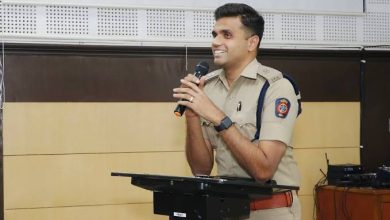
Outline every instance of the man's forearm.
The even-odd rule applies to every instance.
[[[254,178],[262,181],[270,179],[273,175],[276,170],[281,158],[285,151],[285,146],[283,143],[276,141],[262,141],[259,143],[253,143],[246,137],[240,133],[236,127],[233,126],[228,129],[220,133],[223,140],[232,153],[239,164]]]
[[[187,125],[186,148],[186,154],[187,160],[191,168],[193,174],[196,175],[200,174],[205,175],[209,175],[213,167],[213,153],[211,148],[206,142],[203,136],[199,117],[188,117],[187,120]]]

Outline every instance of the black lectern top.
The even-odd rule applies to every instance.
[[[275,181],[271,181],[263,183],[254,181],[253,179],[245,178],[228,177],[218,176],[200,176],[192,177],[170,176],[160,175],[142,174],[128,173],[112,172],[111,176],[131,177],[131,184],[152,191],[160,191],[184,194],[211,194],[215,195],[248,196],[251,198],[255,198],[271,196],[273,193],[280,192],[287,190],[298,190],[300,187],[294,186],[278,185]]]

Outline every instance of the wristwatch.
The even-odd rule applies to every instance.
[[[216,126],[213,127],[215,128],[217,132],[220,132],[227,129],[231,126],[232,126],[233,122],[231,120],[228,116],[224,117],[221,121],[220,125]]]

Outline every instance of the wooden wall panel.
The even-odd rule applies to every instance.
[[[301,205],[301,220],[314,220],[313,217],[313,213],[314,199],[312,195],[299,195],[299,197]]]
[[[132,186],[127,178],[110,177],[110,172],[115,171],[180,175],[191,176],[183,151],[185,125],[183,119],[177,119],[171,112],[176,103],[6,103],[5,109],[4,134],[5,138],[4,177],[6,181],[4,186],[6,219],[22,219],[25,214],[41,219],[50,219],[54,212],[60,214],[60,218],[69,219],[81,212],[94,219],[93,207],[104,207],[100,216],[116,215],[109,206],[125,204],[139,205],[153,201],[151,192]],[[359,163],[358,130],[359,104],[344,102],[303,102],[304,113],[299,117],[294,136],[294,153],[301,171],[302,179],[300,194],[302,201],[304,219],[312,215],[312,204],[311,199],[314,184],[322,177],[320,168],[326,173],[325,151],[327,153],[331,163]],[[137,219],[149,219],[151,213],[147,210],[138,214],[143,217]],[[161,122],[152,127],[145,124],[148,120]],[[125,213],[126,217],[133,214]]]
[[[9,102],[101,102],[105,101],[118,102],[128,101],[137,102],[151,102],[172,101],[171,89],[179,84],[179,79],[185,75],[185,61],[183,56],[179,56],[174,54],[168,58],[160,55],[150,54],[147,56],[140,56],[134,53],[125,55],[109,54],[98,52],[94,52],[85,54],[63,53],[48,53],[39,53],[19,54],[7,53],[5,65],[10,67],[5,78],[8,89],[6,100]],[[194,68],[195,64],[189,67]]]
[[[189,176],[190,172],[183,152],[157,152],[155,153],[101,154],[44,155],[28,156],[4,156],[4,163],[5,166],[4,175],[5,182],[4,187],[4,199],[5,209],[75,206],[132,203],[143,203],[152,201],[152,194],[148,191],[136,187],[130,184],[130,178],[118,177],[110,177],[111,171],[156,174],[178,175]]]
[[[137,219],[138,220],[153,220],[166,219],[166,216],[156,215],[153,214],[153,206],[150,202],[145,204],[136,204],[116,205],[94,206],[89,206],[51,208],[31,209],[5,210],[5,219],[10,220],[18,220],[22,219],[37,220],[49,220],[53,219],[60,220],[83,220],[87,219],[104,220],[110,219],[121,220]],[[299,196],[302,209],[302,220],[311,220],[313,217],[313,208],[314,204],[313,196]]]
[[[303,110],[302,114],[298,117],[296,126],[294,130],[294,137],[292,145],[296,148],[317,148],[348,147],[355,147],[359,146],[360,126],[360,104],[357,102],[304,102],[302,105]]]
[[[186,57],[185,48],[125,47],[108,48],[100,47],[57,47],[40,45],[36,48],[27,45],[9,45],[6,49],[5,64],[7,70],[5,81],[7,91],[5,99],[10,102],[162,102],[170,102],[174,100],[171,94],[171,89],[178,85],[180,80],[186,73]],[[355,52],[341,51],[316,51],[276,50],[262,49],[258,60],[262,63],[290,74],[295,78],[302,91],[303,101],[359,101],[359,70],[360,54]],[[199,61],[204,60],[210,64],[210,71],[217,68],[212,61],[212,56],[210,48],[188,48],[188,71],[192,72]]]
[[[294,77],[302,93],[302,100],[311,102],[315,101],[332,102],[339,101],[343,102],[354,101],[359,101],[359,67],[360,57],[351,55],[347,55],[343,57],[338,57],[343,55],[335,51],[331,51],[326,56],[324,51],[320,57],[319,54],[305,54],[289,51],[295,55],[285,53],[272,56],[268,56],[267,52],[259,59],[265,65],[267,65],[277,69]]]
[[[158,220],[167,219],[167,216],[155,215],[153,213],[153,205],[150,203],[143,204],[133,204],[115,205],[93,206],[64,207],[54,208],[28,209],[5,210],[5,220],[19,220],[23,219],[36,220],[83,220],[87,219],[102,220],[112,219],[119,220],[130,220],[134,219],[139,220]],[[314,203],[313,196],[299,196],[302,209],[302,220],[313,220],[313,207]]]
[[[174,116],[172,112],[176,104],[172,103],[6,103],[4,111],[4,155],[47,154],[120,152],[178,151],[182,151],[184,147],[185,133],[185,120]],[[303,104],[303,114],[299,116],[295,130],[293,146],[297,148],[346,147],[354,147],[359,146],[359,103],[351,102],[310,102]]]
[[[156,215],[153,214],[153,205],[150,203],[143,204],[132,204],[114,205],[92,206],[64,207],[52,208],[30,209],[5,210],[5,219],[8,220],[75,220],[86,220],[90,219],[97,220],[160,220],[165,220],[168,218],[166,216]]]
[[[110,176],[111,171],[122,171],[140,173],[149,173],[191,176],[183,152],[161,152],[159,153],[100,154],[52,155],[20,156],[5,156],[5,204],[6,208],[22,208],[68,206],[99,204],[138,203],[151,201],[150,193],[130,185],[128,179]],[[320,169],[326,172],[325,152],[332,164],[347,163],[359,163],[359,147],[350,148],[296,149],[294,153],[302,176],[300,195],[311,195],[314,185],[323,176]],[[35,192],[46,192],[41,194]]]
[[[84,153],[119,152],[178,151],[184,150],[185,129],[184,118],[177,118],[173,113],[176,103],[6,103],[4,113],[4,155],[49,154]]]

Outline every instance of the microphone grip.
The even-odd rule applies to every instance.
[[[179,117],[181,117],[183,115],[186,108],[186,106],[181,105],[177,105],[177,106],[174,111],[174,114]]]
[[[177,105],[177,106],[174,111],[174,114],[179,117],[181,117],[184,113],[186,109],[186,106],[181,105]],[[203,76],[202,75],[197,73],[193,74],[199,79]],[[187,99],[181,99],[181,101],[183,100],[188,101]]]
[[[195,68],[194,76],[199,79],[203,76],[206,75],[209,69],[209,66],[207,62],[203,61],[202,61],[198,63]],[[181,117],[184,113],[186,109],[186,106],[181,105],[177,105],[177,106],[174,111],[174,114],[179,117]],[[189,101],[185,99],[181,99],[181,101],[186,100],[184,101]]]

